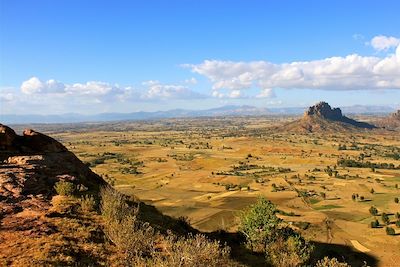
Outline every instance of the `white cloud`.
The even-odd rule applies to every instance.
[[[229,97],[232,98],[240,98],[242,96],[242,92],[239,90],[233,90],[229,93]]]
[[[273,89],[269,88],[264,88],[266,89],[262,89],[260,93],[257,96],[256,94],[256,98],[270,98],[275,97],[275,93],[274,93]]]
[[[141,83],[144,87],[142,90],[136,89],[130,86],[124,87],[117,84],[111,84],[106,82],[96,81],[90,81],[83,83],[65,84],[54,80],[42,81],[38,77],[33,77],[23,82],[21,86],[21,92],[26,95],[35,96],[54,95],[65,97],[74,97],[80,99],[85,99],[90,102],[96,101],[97,104],[104,101],[117,100],[121,102],[131,100],[155,100],[178,99],[187,99],[204,98],[204,96],[189,89],[188,87],[181,84],[163,84],[158,81],[149,81]],[[194,78],[187,81],[193,84],[197,81]],[[183,83],[187,83],[185,80]]]
[[[244,90],[256,87],[260,89],[260,93],[256,97],[270,97],[274,96],[272,89],[276,88],[289,89],[309,89],[332,90],[370,90],[393,89],[400,89],[400,46],[398,46],[395,54],[391,54],[384,57],[366,56],[362,56],[354,54],[343,57],[332,57],[319,60],[286,63],[282,64],[275,64],[265,61],[241,62],[212,60],[208,60],[196,65],[184,65],[190,68],[193,72],[204,76],[212,82],[212,86],[215,91],[222,90],[228,90],[235,91],[234,95],[238,95],[237,90]],[[213,92],[214,96],[221,97],[220,92]]]
[[[66,93],[82,95],[87,95],[100,96],[112,94],[116,95],[121,94],[123,94],[125,90],[128,90],[126,88],[122,88],[118,85],[114,85],[104,82],[94,81],[90,81],[83,84],[79,83],[71,84],[73,85],[67,85],[65,89]]]
[[[45,93],[58,93],[63,92],[65,88],[64,84],[57,81],[53,80],[52,79],[45,82],[42,82],[39,78],[35,77],[33,77],[28,80],[23,82],[21,86],[21,88],[22,92],[29,95],[30,94]]]
[[[154,99],[158,100],[167,99],[184,99],[205,98],[202,95],[191,90],[187,87],[182,85],[167,84],[163,84],[158,81],[147,81],[142,83],[142,84],[147,87],[147,91],[143,93],[141,97],[144,99]]]
[[[400,45],[400,39],[390,36],[379,35],[372,38],[371,42],[370,40],[370,44],[375,50],[380,51],[387,51],[388,49],[395,48]]]

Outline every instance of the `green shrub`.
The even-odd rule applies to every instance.
[[[346,263],[339,262],[336,258],[330,258],[326,257],[323,259],[318,261],[315,267],[350,267],[350,265]]]
[[[370,214],[374,216],[378,215],[378,211],[376,207],[372,206],[371,206],[369,210]]]
[[[397,197],[395,197],[394,200],[395,203],[399,203],[399,198]]]
[[[389,216],[385,213],[382,213],[381,217],[383,222],[388,225],[390,224],[390,220]]]
[[[274,234],[278,226],[281,221],[276,215],[277,211],[276,206],[271,202],[263,197],[260,197],[256,204],[252,205],[249,209],[241,213],[239,218],[240,220],[239,226],[239,230],[245,237],[247,241],[248,246],[257,251],[263,251],[265,248],[267,243],[271,241]]]
[[[76,188],[74,184],[72,182],[64,181],[58,181],[55,185],[54,187],[57,193],[58,194],[64,196],[72,196],[75,192]]]
[[[395,224],[396,226],[396,227],[400,228],[400,220],[397,220]]]
[[[378,220],[374,220],[376,221],[372,221],[371,224],[371,228],[378,228],[380,225]]]
[[[386,234],[389,235],[395,235],[396,234],[395,231],[392,227],[386,227]]]
[[[90,212],[96,210],[97,203],[96,202],[95,198],[91,195],[85,195],[81,197],[80,201],[80,205],[83,212]]]

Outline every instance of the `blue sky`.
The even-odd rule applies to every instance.
[[[175,0],[165,1],[92,1],[62,0],[56,1],[34,0],[1,0],[0,8],[0,112],[4,114],[46,114],[76,112],[84,113],[148,111],[181,108],[201,109],[229,104],[247,104],[265,107],[307,106],[321,99],[339,106],[360,104],[400,106],[400,43],[400,1],[294,1]]]

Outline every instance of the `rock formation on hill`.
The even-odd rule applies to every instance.
[[[31,205],[30,200],[35,201],[35,205],[39,202],[46,202],[55,192],[53,187],[56,182],[62,180],[72,182],[77,185],[81,185],[89,190],[93,189],[105,184],[105,181],[93,172],[71,152],[70,152],[60,143],[54,139],[45,135],[29,129],[24,131],[22,136],[17,135],[11,128],[0,124],[0,207],[3,213],[12,212]]]
[[[353,119],[347,117],[342,114],[340,108],[332,108],[328,103],[324,102],[320,102],[315,105],[308,108],[301,119],[290,123],[284,126],[286,130],[295,131],[305,132],[328,131],[347,131],[359,129],[371,129],[376,128],[375,126],[364,122],[360,122]]]
[[[107,185],[105,181],[93,172],[71,152],[59,142],[52,138],[32,130],[25,130],[22,136],[16,134],[11,128],[0,124],[0,265],[26,266],[35,264],[29,263],[36,254],[43,249],[40,242],[48,242],[49,235],[59,236],[61,235],[55,220],[50,218],[52,210],[55,193],[54,184],[59,181],[68,181],[74,184],[84,192],[91,193],[97,193],[100,186]]]
[[[400,110],[397,110],[397,111],[393,113],[388,116],[377,122],[377,124],[381,127],[392,130],[396,130],[400,129]]]

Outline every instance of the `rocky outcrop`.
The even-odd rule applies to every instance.
[[[8,150],[13,149],[14,145],[13,145],[15,140],[17,137],[17,136],[14,130],[7,126],[0,124],[0,151],[3,150]]]
[[[31,129],[27,129],[24,131],[22,136],[17,135],[14,130],[7,126],[0,124],[0,152],[3,154],[33,154],[55,152],[63,152],[68,151],[61,143],[50,137],[35,131]]]
[[[78,187],[94,191],[101,186],[106,184],[104,180],[93,172],[71,152],[66,149],[61,143],[50,137],[30,129],[24,131],[22,136],[17,135],[12,129],[4,125],[0,125],[0,152],[1,156],[0,169],[0,213],[4,214],[18,212],[27,208],[32,209],[47,206],[49,200],[55,193],[54,186],[57,181],[64,180],[70,181]]]
[[[318,116],[322,118],[338,121],[342,119],[343,117],[342,113],[340,109],[341,108],[334,108],[332,109],[330,105],[328,103],[324,102],[320,102],[315,105],[308,108],[308,109],[304,114],[305,117],[310,116]]]
[[[382,119],[378,121],[377,120],[377,125],[378,125],[383,128],[391,130],[400,130],[400,110],[397,110],[397,111]]]
[[[353,131],[359,129],[370,129],[377,128],[373,125],[365,122],[360,122],[353,119],[347,117],[343,115],[340,108],[332,108],[328,103],[324,102],[320,102],[308,108],[304,113],[303,117],[299,120],[295,121],[284,126],[285,130],[297,132],[330,132]]]

